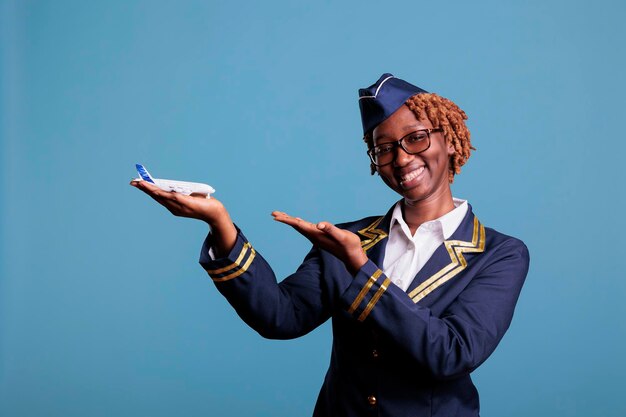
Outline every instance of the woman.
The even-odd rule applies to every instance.
[[[362,122],[373,174],[377,172],[386,184],[403,197],[386,214],[339,225],[322,222],[315,224],[274,211],[274,219],[291,226],[314,244],[298,270],[278,284],[270,267],[231,220],[221,202],[165,192],[146,182],[131,182],[176,215],[201,219],[212,228],[202,248],[200,263],[243,320],[266,338],[285,339],[302,336],[332,317],[333,343],[331,362],[314,411],[314,416],[479,416],[479,399],[469,374],[491,354],[509,326],[529,264],[528,250],[522,241],[483,226],[466,201],[452,198],[450,184],[470,155],[471,146],[465,113],[449,100],[423,90],[386,73],[375,84],[359,91]]]

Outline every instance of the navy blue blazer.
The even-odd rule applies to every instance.
[[[337,226],[359,234],[369,260],[353,278],[342,262],[326,251],[313,247],[295,273],[278,283],[272,269],[239,230],[235,246],[226,258],[211,260],[208,253],[212,237],[209,233],[199,261],[219,290],[246,323],[264,337],[274,339],[288,339],[302,336],[332,317],[333,344],[330,364],[313,413],[314,417],[340,417],[387,416],[391,417],[440,416],[479,416],[479,397],[470,375],[494,350],[509,326],[518,297],[529,267],[529,252],[523,242],[484,226],[473,213],[471,205],[461,224],[451,237],[440,245],[405,292],[390,281],[381,270],[393,208],[383,217],[371,217]]]

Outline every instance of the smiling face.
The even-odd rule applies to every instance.
[[[449,161],[454,152],[453,145],[445,143],[443,133],[433,131],[430,135],[430,147],[424,152],[414,155],[408,154],[400,147],[396,147],[393,162],[385,166],[377,167],[377,171],[385,183],[392,189],[404,197],[406,203],[412,205],[428,201],[435,201],[441,198],[445,199],[452,198],[449,183]],[[416,130],[433,128],[434,127],[428,119],[418,119],[408,106],[404,105],[374,129],[372,133],[374,146],[395,141]]]

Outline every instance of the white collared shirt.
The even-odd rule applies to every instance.
[[[402,210],[401,201],[396,204],[392,216],[389,235],[382,267],[384,273],[396,285],[406,291],[417,274],[430,258],[436,249],[440,245],[454,233],[467,213],[468,205],[466,200],[453,198],[455,208],[439,218],[421,224],[412,237],[409,227],[402,216]]]

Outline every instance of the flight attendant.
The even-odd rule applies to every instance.
[[[331,361],[313,413],[314,417],[407,416],[479,416],[479,397],[470,375],[494,350],[510,325],[514,309],[529,267],[529,253],[523,242],[483,225],[466,200],[453,198],[450,185],[473,150],[464,112],[454,102],[388,74],[383,74],[374,84],[359,91],[359,103],[372,174],[377,172],[385,183],[402,197],[386,213],[338,225],[327,222],[312,223],[279,211],[272,212],[275,220],[291,226],[314,244],[298,270],[279,283],[269,265],[246,238],[219,201],[165,192],[146,182],[130,182],[178,216],[191,217],[207,222],[211,230],[201,250],[200,263],[240,317],[263,337],[286,340],[304,335],[331,318],[334,329]]]

